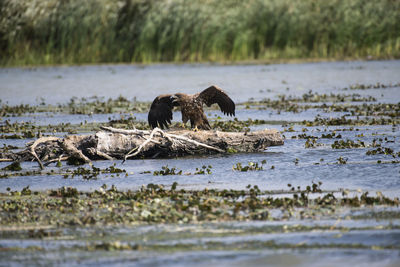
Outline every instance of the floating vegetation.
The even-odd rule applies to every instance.
[[[116,99],[112,99],[104,100],[104,98],[95,96],[88,99],[84,98],[79,99],[75,97],[71,98],[70,102],[68,103],[66,107],[60,106],[70,114],[109,114],[128,111],[135,112],[146,112],[149,108],[150,103],[144,102],[139,102],[134,99],[130,101],[126,98],[122,96],[117,97]]]
[[[16,122],[12,123],[8,120],[6,120],[2,123],[0,123],[0,132],[6,133],[8,134],[1,134],[0,139],[22,139],[33,138],[42,136],[42,133],[49,133],[53,134],[62,133],[74,134],[98,131],[101,126],[109,126],[124,129],[139,129],[141,130],[150,129],[150,128],[147,122],[137,120],[133,117],[126,117],[122,116],[122,118],[110,120],[107,122],[98,123],[94,122],[92,123],[82,122],[78,124],[65,123],[42,125],[36,125],[31,122]]]
[[[200,191],[176,190],[176,182],[169,190],[160,185],[151,184],[136,191],[119,191],[113,185],[109,190],[105,185],[93,192],[81,192],[74,188],[65,187],[47,192],[33,192],[27,187],[20,191],[0,194],[0,205],[1,225],[29,225],[33,224],[67,226],[131,224],[136,223],[187,223],[204,221],[255,220],[268,220],[275,219],[270,210],[281,209],[287,218],[298,216],[301,211],[303,218],[307,217],[302,209],[307,208],[312,213],[324,213],[324,210],[335,209],[339,207],[354,207],[380,205],[398,206],[400,203],[398,198],[391,199],[379,194],[375,196],[369,196],[368,192],[352,197],[345,195],[341,198],[337,198],[331,193],[324,193],[320,187],[321,183],[313,183],[304,190],[292,188],[288,193],[293,197],[284,197],[270,196],[270,192],[263,192],[256,186],[246,188],[249,190],[215,190],[205,189]],[[320,194],[309,198],[309,196],[314,193]]]
[[[391,118],[395,118],[400,116],[400,103],[395,104],[391,103],[364,103],[360,105],[353,105],[339,104],[335,103],[330,105],[324,104],[317,106],[312,107],[315,108],[321,109],[325,112],[349,112],[353,116],[386,116]]]
[[[154,171],[153,174],[154,176],[161,175],[182,175],[182,170],[178,170],[176,167],[170,168],[169,168],[167,164],[166,166],[162,166],[161,170],[157,171]]]
[[[352,102],[373,102],[377,101],[375,97],[369,96],[365,97],[360,95],[361,94],[354,94],[348,95],[329,93],[331,94],[321,94],[313,92],[311,90],[307,93],[303,94],[301,98],[283,95],[280,96],[280,100],[282,101],[297,102],[309,103],[330,102],[347,102],[345,101]]]
[[[146,130],[150,129],[150,127],[147,122],[135,120],[137,119],[134,117],[128,117],[126,118],[123,116],[122,115],[120,119],[109,120],[109,122],[105,124],[101,124],[101,126],[109,126],[117,128],[126,129],[133,129]]]
[[[12,151],[10,150],[18,149],[19,147],[11,145],[3,144],[3,147],[0,147],[0,152],[6,153]]]
[[[337,160],[338,164],[346,164],[348,160],[348,158],[339,157]]]
[[[250,107],[256,108],[261,110],[268,109],[273,109],[278,111],[278,113],[282,111],[297,113],[313,107],[309,106],[299,105],[298,103],[294,103],[285,99],[280,96],[280,99],[278,100],[269,99],[265,99],[261,101],[250,101],[242,103],[240,104],[246,106],[246,109],[250,109]]]
[[[13,172],[22,170],[22,168],[20,164],[20,162],[16,161],[7,166],[1,169],[1,170],[6,171],[13,171]]]
[[[317,142],[317,138],[308,138],[305,143],[304,146],[306,148],[315,148],[321,146],[323,146],[323,144]]]
[[[319,126],[323,125],[328,126],[351,125],[395,125],[400,123],[400,118],[386,118],[382,117],[378,118],[372,118],[358,119],[356,120],[348,119],[344,116],[337,118],[323,118],[319,116],[316,116],[314,120],[315,121],[305,121],[307,120],[302,121],[302,124],[308,126]]]
[[[314,148],[325,145],[317,142],[317,141],[319,138],[324,139],[331,139],[335,138],[338,139],[342,138],[341,134],[336,134],[336,132],[331,132],[333,133],[323,134],[322,133],[321,137],[318,137],[305,134],[305,133],[290,137],[293,139],[307,139],[305,143],[305,148]]]
[[[311,109],[320,109],[326,112],[335,112],[342,111],[351,112],[353,116],[356,115],[387,115],[392,117],[394,116],[389,114],[399,114],[400,103],[398,104],[365,103],[361,105],[353,105],[344,102],[375,102],[377,99],[371,96],[364,97],[358,94],[347,95],[337,94],[321,94],[310,92],[300,97],[289,96],[283,95],[279,95],[277,100],[271,99],[266,99],[259,101],[250,101],[239,104],[245,106],[247,110],[251,107],[264,110],[265,109],[273,109],[278,111],[278,115],[282,111],[288,112],[299,113],[299,112]],[[302,103],[316,103],[311,105]],[[332,102],[329,104],[323,102],[325,102]],[[316,104],[321,103],[323,104]]]
[[[359,84],[357,83],[350,86],[348,87],[350,88],[345,88],[342,90],[349,90],[347,89],[354,90],[360,90],[373,89],[392,88],[396,87],[400,87],[400,82],[392,84],[392,83],[385,84],[377,82],[376,84]]]
[[[335,140],[333,144],[330,146],[334,149],[341,149],[358,148],[363,148],[367,146],[363,141],[359,140],[355,141],[351,140]]]
[[[116,174],[117,178],[122,173],[124,173],[126,177],[128,175],[126,171],[127,170],[116,168],[116,164],[115,163],[109,167],[105,169],[101,169],[91,165],[91,169],[87,169],[83,167],[78,167],[77,169],[73,170],[71,174],[66,174],[65,173],[64,178],[69,178],[69,177],[73,178],[76,176],[82,176],[82,178],[86,180],[97,179],[98,175],[103,174]],[[110,176],[113,177],[113,175]]]
[[[320,138],[330,139],[334,138],[338,139],[342,138],[342,135],[340,134],[336,134],[336,132],[332,132],[334,133],[322,134]]]
[[[46,175],[66,175],[66,173],[61,171],[62,172],[56,172],[53,170],[47,171],[47,172],[39,170],[32,170],[20,172],[21,171],[17,169],[16,171],[7,170],[3,170],[5,171],[4,173],[0,174],[0,178],[5,178],[20,177],[27,176]]]
[[[11,106],[6,103],[2,103],[0,99],[0,117],[20,116],[26,114],[40,113],[47,112],[65,114],[82,114],[86,115],[101,114],[126,113],[127,111],[140,113],[147,112],[150,106],[150,102],[141,102],[136,100],[135,98],[131,101],[121,95],[115,99],[108,98],[107,100],[102,97],[93,96],[89,98],[82,98],[72,97],[68,103],[55,105],[42,103],[39,105],[21,105]]]
[[[9,106],[8,104],[4,103],[3,104],[0,98],[0,117],[15,116],[20,116],[24,114],[30,113],[34,113],[36,111],[37,107],[38,106],[31,106],[27,104],[23,105]]]
[[[238,171],[244,172],[251,171],[258,171],[263,170],[263,165],[268,161],[264,160],[260,162],[262,163],[260,164],[256,162],[249,162],[248,165],[242,166],[242,164],[240,163],[238,163],[232,167],[233,170]]]
[[[195,170],[194,175],[212,174],[211,170],[212,168],[212,166],[211,165],[205,166],[207,165],[204,165],[200,168],[196,168],[196,172]]]
[[[284,128],[283,132],[295,132],[294,128],[293,127],[293,126],[288,127],[290,128]]]
[[[374,149],[366,151],[366,155],[375,155],[379,154],[390,155],[394,158],[396,157],[400,157],[400,152],[395,153],[393,149],[386,147],[379,147],[376,149]]]
[[[56,190],[52,190],[49,192],[49,196],[67,198],[78,198],[79,196],[78,190],[76,188],[68,187],[63,186],[63,187],[60,188]]]
[[[0,139],[28,139],[36,137],[36,135],[31,131],[27,131],[20,134],[14,134],[6,135],[4,134],[0,135]]]
[[[130,245],[132,244],[127,243],[123,243],[119,241],[112,241],[108,242],[104,242],[93,244],[86,244],[88,245],[84,248],[89,251],[100,250],[112,251],[129,250],[137,250],[141,248],[136,244]],[[77,246],[74,247],[77,249],[82,249],[81,247]]]
[[[27,195],[31,195],[32,193],[32,192],[29,187],[30,186],[28,186],[24,188],[20,191],[20,195],[27,196]]]
[[[246,132],[250,131],[250,126],[268,124],[281,124],[285,122],[281,121],[269,121],[256,119],[254,120],[250,118],[244,121],[241,121],[236,118],[232,119],[234,120],[223,121],[218,119],[212,122],[212,128],[217,130],[233,132]]]
[[[328,95],[323,96],[317,95],[316,99],[320,99],[324,98],[333,102],[328,104],[326,103],[318,104],[316,101],[313,105],[301,103],[310,98],[313,99],[315,98],[305,94],[304,98],[281,96],[280,95],[278,100],[269,99],[265,99],[261,101],[250,101],[239,104],[240,105],[246,106],[246,108],[267,109],[277,110],[278,114],[282,111],[297,113],[307,110],[313,109],[314,110],[321,110],[326,113],[339,112],[348,112],[352,116],[371,116],[377,119],[376,116],[384,116],[384,121],[376,120],[376,121],[364,119],[360,124],[376,125],[379,124],[391,124],[391,121],[386,122],[387,117],[394,119],[395,123],[400,121],[395,119],[400,117],[400,102],[395,104],[393,103],[371,103],[355,104],[345,103],[348,96],[338,95],[330,95],[331,99],[329,99]],[[358,102],[368,102],[364,100],[375,100],[370,98],[364,99],[360,98],[356,100],[356,96],[352,96],[351,100]],[[343,120],[338,123],[347,124],[354,124],[350,121]],[[313,126],[310,122],[308,126]]]
[[[239,132],[244,131],[249,131],[250,121],[240,121],[236,118],[234,118],[234,120],[223,121],[221,120],[217,120],[213,122],[212,123],[212,127],[213,129],[217,129],[223,131]]]
[[[169,168],[167,164],[166,166],[162,166],[162,169],[159,171],[155,171],[154,170],[153,175],[183,175],[181,174],[188,175],[192,175],[192,173],[191,172],[187,172],[183,173],[183,171],[176,168],[177,167]],[[212,174],[212,170],[211,172],[212,166],[210,165],[206,166],[206,165],[201,166],[203,167],[197,168],[196,169],[194,173],[193,171],[193,175],[197,175]],[[146,172],[143,173],[150,173],[150,171]]]
[[[305,134],[304,132],[303,134],[295,135],[292,136],[291,139],[318,139],[318,137]]]

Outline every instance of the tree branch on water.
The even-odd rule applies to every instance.
[[[12,152],[0,153],[1,160],[16,160],[21,161],[36,160],[42,169],[50,163],[62,160],[75,161],[82,163],[91,163],[92,160],[103,159],[111,160],[116,159],[120,159],[125,160],[129,158],[150,158],[161,157],[165,158],[189,155],[194,154],[231,153],[240,152],[260,152],[271,146],[283,145],[284,141],[279,132],[275,130],[268,129],[252,132],[228,132],[212,131],[172,130],[164,131],[156,127],[153,131],[143,130],[127,130],[108,127],[103,127],[97,133],[88,135],[70,135],[63,138],[51,137],[44,137],[40,138],[34,142],[26,150],[14,153]],[[41,162],[46,159],[44,164]]]
[[[44,167],[41,161],[37,155],[35,151],[35,148],[41,143],[43,143],[49,141],[57,141],[60,139],[56,137],[42,137],[38,139],[31,145],[30,150],[30,152],[32,155],[37,161],[42,171],[44,168]]]

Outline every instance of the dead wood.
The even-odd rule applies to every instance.
[[[45,166],[47,166],[51,164],[51,163],[64,161],[68,160],[69,157],[67,156],[61,155],[57,158],[53,159],[47,161],[44,165]]]
[[[82,163],[91,163],[92,160],[103,159],[111,160],[118,159],[138,158],[173,157],[195,154],[199,155],[204,154],[246,152],[258,152],[263,151],[270,146],[274,146],[283,145],[283,139],[278,131],[269,129],[251,132],[231,132],[209,131],[175,130],[166,131],[156,128],[151,131],[145,130],[130,130],[118,129],[110,127],[102,127],[102,130],[90,135],[71,135],[63,138],[51,137],[42,137],[37,140],[25,150],[15,153],[4,153],[0,155],[1,160],[16,160],[20,161],[29,160],[36,160],[39,164],[40,168],[43,168],[52,162],[74,159]]]
[[[36,148],[38,144],[49,141],[56,141],[60,138],[54,137],[42,137],[38,139],[31,145],[30,150],[30,152],[34,157],[37,161],[39,165],[42,170],[44,169],[44,167],[41,161],[37,155],[35,151],[35,147]]]

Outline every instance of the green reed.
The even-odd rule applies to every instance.
[[[56,64],[69,64],[115,62],[138,62],[147,63],[164,61],[183,62],[212,61],[237,61],[324,58],[328,59],[363,58],[400,58],[400,1],[386,0],[332,0],[328,1],[304,0],[251,0],[247,1],[229,0],[222,1],[214,0],[175,0],[171,1],[159,0],[133,0],[117,1],[111,0],[63,1],[57,0],[29,1],[1,0],[0,5],[0,65]]]

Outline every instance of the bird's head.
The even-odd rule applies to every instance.
[[[178,94],[175,94],[171,96],[172,102],[175,105],[179,105],[181,100],[184,96],[184,94],[180,93],[176,93]]]

